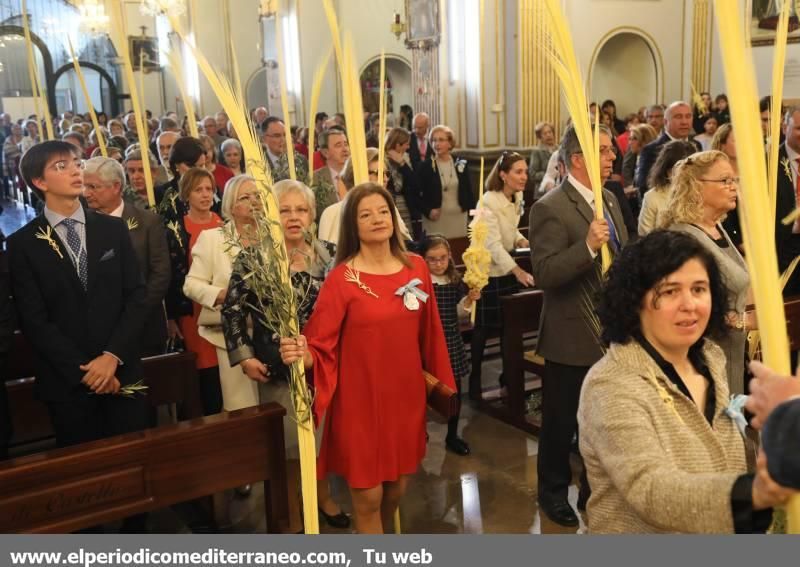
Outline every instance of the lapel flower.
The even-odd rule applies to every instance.
[[[126,219],[126,223],[129,231],[131,231],[136,230],[139,226],[137,220],[133,217]]]
[[[464,172],[466,165],[466,161],[460,159],[456,161],[456,169],[459,174]]]
[[[791,166],[788,157],[784,157],[781,161],[781,165],[782,165],[787,178],[792,179],[792,175]]]
[[[63,259],[63,255],[57,242],[53,237],[53,228],[48,224],[46,228],[40,227],[36,234],[36,238],[46,241],[49,245],[58,255],[60,259]]]

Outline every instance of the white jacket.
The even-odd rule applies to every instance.
[[[519,231],[518,226],[523,208],[522,193],[515,194],[513,202],[508,200],[502,191],[486,191],[483,195],[480,207],[487,209],[490,214],[485,214],[484,218],[489,229],[486,246],[491,254],[492,260],[489,275],[493,277],[506,276],[518,265],[509,252],[514,249],[518,241],[525,238]]]

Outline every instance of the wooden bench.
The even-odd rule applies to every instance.
[[[115,437],[73,447],[51,451],[0,463],[0,533],[65,533],[164,508],[179,502],[195,499],[238,486],[264,481],[265,509],[268,533],[280,533],[288,526],[288,496],[283,428],[284,408],[274,402],[264,405]]]
[[[53,432],[46,406],[35,398],[34,391],[35,380],[34,371],[31,365],[33,353],[28,342],[19,333],[14,340],[15,350],[11,360],[9,376],[13,378],[5,383],[8,392],[9,406],[14,432],[9,446],[15,448],[28,444],[41,442],[53,437]],[[181,415],[187,418],[202,417],[203,413],[198,387],[195,363],[196,354],[188,352],[161,355],[142,359],[143,367],[143,380],[148,387],[147,394],[150,405],[154,407],[174,404],[180,408]]]
[[[526,397],[529,391],[526,387],[526,372],[541,377],[545,361],[531,349],[526,351],[525,346],[526,338],[529,342],[537,335],[543,306],[544,294],[540,289],[522,292],[501,298],[501,305],[503,326],[502,335],[503,345],[502,356],[504,377],[507,394],[501,398],[489,399],[482,395],[478,401],[480,409],[498,419],[533,434],[539,432],[540,424],[539,419],[532,419],[526,415]],[[538,387],[538,383],[534,382],[531,386]]]

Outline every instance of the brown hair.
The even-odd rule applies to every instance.
[[[653,141],[657,136],[655,129],[647,123],[637,125],[631,128],[629,137],[632,141],[634,139],[639,140],[641,148]]]
[[[424,258],[428,252],[433,249],[441,246],[445,247],[448,253],[449,257],[447,268],[445,274],[450,283],[459,284],[462,280],[461,276],[456,268],[452,254],[449,242],[442,234],[428,234],[426,238],[420,243],[420,253]]]
[[[196,167],[191,167],[179,180],[179,196],[182,201],[187,202],[190,194],[196,187],[202,179],[210,179],[212,190],[216,191],[216,183],[213,174],[204,168]]]
[[[519,153],[511,151],[504,151],[501,155],[489,174],[485,183],[485,189],[488,191],[502,191],[504,183],[500,177],[500,172],[509,172],[514,163],[521,160],[524,161],[524,157]]]
[[[390,130],[386,135],[385,140],[385,147],[386,151],[393,150],[397,145],[401,145],[410,141],[410,133],[403,128],[395,127]]]
[[[336,265],[346,262],[355,256],[360,249],[360,239],[358,233],[358,220],[357,216],[359,203],[366,197],[373,195],[380,195],[386,202],[391,212],[393,227],[393,232],[390,238],[390,247],[392,255],[398,259],[407,267],[412,266],[399,231],[399,223],[397,210],[392,196],[381,186],[374,183],[368,182],[357,185],[348,193],[343,205],[338,243],[336,253]]]

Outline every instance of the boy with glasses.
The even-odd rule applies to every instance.
[[[139,338],[143,323],[144,286],[127,227],[120,219],[84,208],[79,199],[83,192],[83,161],[74,145],[61,141],[48,141],[32,147],[22,159],[20,170],[26,183],[45,204],[43,213],[11,236],[8,241],[10,274],[14,298],[24,336],[31,344],[36,355],[36,395],[47,405],[59,448],[146,428],[148,422],[145,398],[117,396],[120,388],[143,379],[139,352]],[[143,530],[142,523],[128,529]]]

